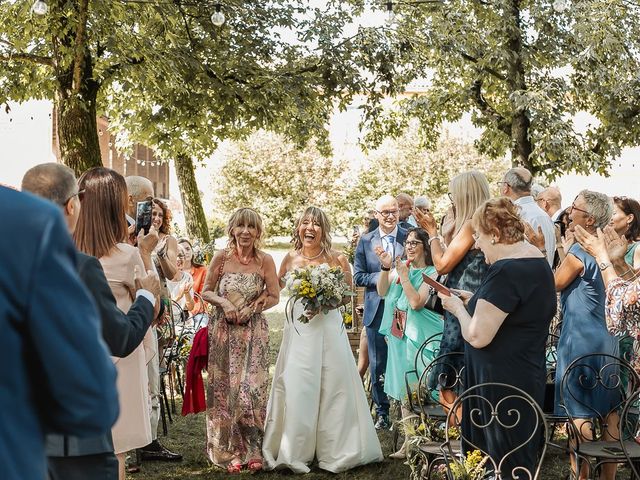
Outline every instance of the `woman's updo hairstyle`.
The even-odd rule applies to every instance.
[[[516,243],[524,240],[524,224],[520,217],[519,210],[517,206],[507,197],[500,197],[498,198],[490,199],[483,203],[475,212],[472,218],[472,225],[474,230],[489,234],[496,234],[500,239],[499,243],[510,244]]]

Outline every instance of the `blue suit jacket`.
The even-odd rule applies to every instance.
[[[381,266],[378,256],[374,253],[374,247],[382,245],[379,229],[373,231],[362,236],[356,248],[354,263],[354,281],[357,286],[366,287],[363,324],[366,326],[371,326],[375,320],[379,320],[381,313],[378,316],[378,312],[382,299],[377,293],[377,282]],[[395,240],[395,256],[402,256],[404,252],[404,243],[407,237],[407,231],[398,226],[397,236]]]
[[[101,336],[96,308],[77,275],[75,249],[58,206],[30,195],[0,186],[0,216],[2,224],[0,243],[0,362],[3,366],[0,372],[0,462],[3,480],[41,480],[46,477],[44,442],[45,432],[56,432],[81,436],[95,436],[109,432],[118,415],[118,400],[115,382],[116,372]]]

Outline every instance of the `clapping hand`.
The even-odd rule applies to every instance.
[[[571,230],[567,230],[564,235],[561,239],[562,246],[565,252],[569,253],[568,252],[571,247],[575,242],[574,234]]]
[[[392,265],[392,258],[391,254],[387,252],[380,246],[375,246],[374,251],[378,257],[383,268],[390,269]]]
[[[524,233],[527,241],[532,245],[536,247],[541,250],[545,250],[545,239],[542,231],[542,227],[540,226],[537,227],[537,231],[534,230],[530,223],[524,221]]]
[[[624,257],[628,247],[626,238],[617,234],[613,228],[609,226],[605,227],[604,231],[598,228],[596,236],[589,233],[580,226],[576,226],[575,233],[575,237],[585,251],[597,259],[598,262],[603,262],[614,261]]]
[[[156,298],[154,309],[154,318],[157,317],[160,310],[160,297],[161,287],[158,274],[152,271],[147,271],[146,275],[142,276],[139,266],[135,264],[134,269],[134,283],[136,290],[143,289],[148,291]]]
[[[396,257],[396,270],[398,274],[398,278],[403,279],[408,277],[409,268],[408,267],[409,262],[403,262],[400,256]]]

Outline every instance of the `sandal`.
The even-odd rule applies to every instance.
[[[255,472],[256,472],[263,469],[263,461],[260,459],[250,459],[248,462],[247,467],[250,471]]]
[[[243,467],[244,466],[240,463],[229,463],[227,466],[227,472],[230,474],[237,474],[241,472]]]

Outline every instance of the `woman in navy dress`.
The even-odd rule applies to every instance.
[[[589,429],[582,426],[596,415],[604,419],[619,401],[617,390],[606,389],[602,386],[593,389],[583,388],[579,385],[571,386],[564,392],[564,405],[561,405],[561,383],[565,372],[570,363],[582,355],[594,353],[603,353],[618,356],[618,342],[608,332],[605,320],[605,289],[599,266],[594,258],[582,249],[579,244],[573,244],[555,274],[556,289],[562,293],[560,297],[563,319],[563,325],[557,348],[557,366],[555,382],[555,413],[562,415],[568,413],[575,419],[575,427],[585,436],[589,435]],[[578,225],[590,233],[594,233],[608,224],[613,212],[612,200],[604,194],[583,190],[576,198],[569,210],[569,230],[573,231]],[[616,464],[604,464],[600,479],[613,480],[615,476]],[[593,359],[589,365],[594,371],[599,371],[606,361]],[[617,428],[617,419],[611,417],[606,423],[612,428]],[[586,464],[580,473],[580,478],[587,478]],[[582,396],[576,399],[575,392],[579,392]],[[576,374],[574,384],[579,380]],[[615,439],[616,432],[611,432]],[[614,412],[610,416],[618,416]]]
[[[553,275],[546,258],[539,249],[524,241],[524,225],[519,216],[517,208],[507,197],[486,201],[473,215],[475,244],[484,254],[490,270],[475,294],[458,290],[460,297],[440,295],[444,308],[458,318],[465,343],[465,388],[483,383],[498,382],[521,388],[542,405],[546,381],[545,356],[545,343],[550,322],[556,312],[556,299]],[[501,469],[501,478],[528,478],[526,472],[534,474],[540,443],[533,438],[538,434],[535,412],[516,400],[497,402],[506,393],[495,386],[481,388],[475,392],[496,406],[500,420],[514,428],[501,428],[499,422],[490,423],[491,412],[486,403],[476,398],[470,398],[463,403],[461,424],[464,441],[464,451],[480,448],[494,460]],[[515,426],[509,409],[517,409],[519,414]],[[471,415],[476,423],[489,423],[488,428],[477,428],[472,421]],[[510,453],[518,445],[524,446]]]

